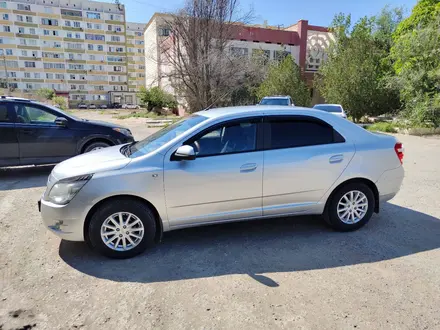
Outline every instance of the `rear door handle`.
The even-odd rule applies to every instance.
[[[255,163],[249,163],[242,165],[240,168],[240,172],[247,172],[255,170],[257,168],[257,164]]]
[[[331,157],[330,156],[329,163],[331,164],[338,163],[342,162],[344,157],[343,156],[342,154],[337,154],[339,155],[335,155]]]

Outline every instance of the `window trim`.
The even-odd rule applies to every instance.
[[[0,105],[5,105],[7,110],[9,121],[0,121],[0,127],[5,126],[3,125],[11,126],[15,126],[16,122],[16,114],[13,108],[11,107],[11,103],[9,102],[1,102]]]
[[[257,116],[253,116],[237,118],[226,120],[212,125],[208,127],[197,133],[180,144],[180,143],[175,147],[176,149],[171,153],[170,161],[181,161],[181,159],[176,159],[174,156],[176,151],[180,146],[187,145],[195,141],[207,133],[220,127],[227,125],[241,122],[246,121],[253,121],[257,124],[256,139],[256,146],[255,150],[249,151],[241,151],[222,154],[221,153],[208,155],[197,156],[193,161],[194,161],[200,158],[204,158],[213,157],[233,155],[238,154],[258,152],[263,150],[263,116],[259,115]]]
[[[265,115],[263,119],[263,127],[264,143],[263,150],[268,151],[272,150],[289,149],[293,149],[309,147],[329,145],[340,143],[345,143],[346,141],[345,137],[335,129],[332,125],[325,121],[316,117],[304,115],[295,115],[289,114],[283,115],[278,114],[274,115]],[[305,121],[318,123],[318,124],[329,127],[333,132],[333,142],[324,144],[316,144],[297,146],[271,148],[271,121],[281,120]],[[341,141],[336,141],[338,136],[340,137]]]

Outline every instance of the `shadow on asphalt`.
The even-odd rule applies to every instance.
[[[440,220],[427,214],[391,204],[385,203],[380,214],[373,216],[368,225],[355,232],[341,233],[333,231],[325,226],[319,217],[305,217],[270,219],[202,227],[174,231],[164,234],[163,242],[156,247],[135,258],[124,260],[111,260],[95,254],[83,243],[62,241],[59,248],[59,256],[73,268],[88,275],[113,281],[147,283],[202,278],[232,274],[247,274],[259,282],[270,287],[277,287],[278,283],[261,274],[275,272],[289,272],[321,269],[375,262],[397,258],[435,249],[440,247]]]
[[[0,168],[0,191],[12,190],[29,188],[40,187],[46,186],[48,177],[53,169],[54,165],[50,165],[46,166],[36,166],[18,167]]]

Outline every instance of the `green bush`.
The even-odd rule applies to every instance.
[[[145,87],[141,87],[140,91],[138,93],[140,100],[141,104],[145,107],[150,111],[155,108],[165,108],[163,107],[172,108],[177,108],[177,102],[173,95],[163,90],[159,87],[153,87],[147,90]]]
[[[394,133],[398,132],[398,125],[394,123],[388,122],[380,122],[371,125],[367,127],[367,130],[372,131],[377,131],[390,133]]]
[[[42,88],[38,90],[37,90],[36,94],[37,96],[46,100],[52,100],[55,96],[55,92],[53,89],[47,88]]]
[[[66,107],[66,102],[65,98],[60,96],[57,96],[52,98],[52,103],[53,101],[54,105],[63,110],[65,110],[67,106]]]

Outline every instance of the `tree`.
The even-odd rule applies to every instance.
[[[259,99],[260,99],[266,96],[275,95],[290,95],[295,105],[305,106],[309,106],[311,99],[309,90],[302,78],[299,67],[294,61],[291,55],[287,55],[281,62],[275,62],[271,63],[267,77],[262,83],[258,89],[257,94]]]
[[[42,88],[38,90],[37,89],[36,94],[37,96],[45,100],[52,100],[55,96],[55,92],[53,89],[47,88]]]
[[[401,19],[401,11],[385,8],[379,16],[361,18],[352,28],[351,23],[351,17],[340,14],[335,17],[332,27],[335,35],[335,39],[328,52],[328,60],[322,65],[315,83],[318,89],[328,102],[342,104],[356,123],[363,115],[377,115],[395,111],[400,108],[398,93],[388,82],[388,78],[392,70],[392,66],[387,58],[392,44],[391,39],[393,33]]]
[[[157,108],[161,108],[165,107],[170,108],[177,108],[177,103],[173,95],[164,91],[158,87],[153,87],[150,89],[146,89],[143,85],[138,93],[138,96],[141,104],[147,107],[148,111],[154,110],[152,109]]]
[[[421,24],[413,30],[403,33],[398,34],[391,52],[391,57],[395,62],[394,66],[396,75],[394,81],[399,89],[401,98],[405,105],[405,114],[414,124],[423,125],[431,121],[436,127],[440,125],[440,17],[440,10],[434,18],[430,14],[431,22],[423,20],[424,25]],[[416,7],[412,14],[407,20],[413,19],[412,16],[419,13]],[[414,18],[414,20],[421,22],[421,20]],[[401,23],[408,25],[406,21]]]
[[[246,23],[252,17],[250,12],[241,15],[237,0],[188,0],[183,8],[166,21],[172,32],[172,36],[161,44],[162,52],[161,62],[167,65],[169,69],[165,70],[163,74],[171,83],[177,94],[185,100],[190,112],[195,111],[214,105],[227,103],[233,92],[241,87],[239,83],[243,78],[246,62],[244,54],[231,52],[230,41],[240,27],[239,23]]]

